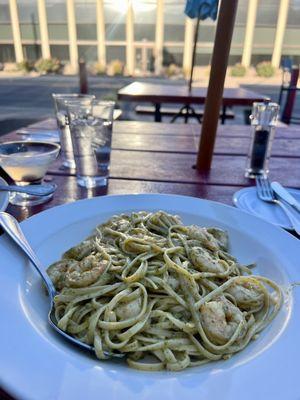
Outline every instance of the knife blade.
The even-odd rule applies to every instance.
[[[271,186],[273,190],[279,197],[285,201],[290,205],[295,208],[299,213],[300,211],[300,203],[283,187],[280,183],[276,182],[272,182],[271,185]]]

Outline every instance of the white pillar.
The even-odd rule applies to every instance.
[[[67,12],[68,33],[69,39],[69,52],[70,62],[73,70],[76,72],[78,71],[78,54],[77,41],[76,22],[75,15],[74,0],[66,0]]]
[[[162,71],[163,59],[163,54],[164,32],[164,18],[163,1],[165,0],[157,0],[156,21],[155,42],[155,53],[154,51],[155,58],[155,74],[159,76]]]
[[[184,43],[183,62],[183,66],[184,76],[189,77],[191,69],[192,63],[193,46],[194,36],[195,24],[194,20],[187,17],[186,16],[185,23],[185,32]]]
[[[247,20],[245,33],[244,46],[242,57],[242,65],[246,67],[246,68],[250,66],[251,62],[252,49],[253,43],[255,25],[256,21],[258,2],[258,0],[249,0],[248,7]]]
[[[37,0],[38,8],[39,25],[40,29],[41,44],[42,58],[47,59],[51,57],[50,50],[49,39],[47,21],[46,8],[45,4],[45,0]]]
[[[288,17],[289,0],[281,0],[279,8],[277,23],[275,40],[273,53],[272,58],[272,63],[273,67],[278,68],[280,65],[281,56],[285,30],[286,28],[287,17]]]
[[[103,0],[96,0],[96,7],[97,29],[97,49],[98,61],[104,68],[106,65],[106,57],[105,36],[105,26],[104,11]]]
[[[134,14],[133,10],[132,1],[128,0],[128,6],[126,18],[126,68],[127,72],[130,76],[134,74],[135,64],[135,59],[134,38]]]
[[[22,47],[21,36],[18,13],[17,2],[16,0],[9,0],[9,4],[11,21],[13,37],[15,56],[16,62],[21,62],[24,60],[23,51]]]

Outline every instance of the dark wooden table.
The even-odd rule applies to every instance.
[[[244,177],[244,172],[250,137],[250,127],[246,126],[223,125],[219,127],[212,168],[209,174],[202,174],[194,169],[199,140],[200,126],[196,124],[176,124],[115,121],[112,148],[110,180],[106,188],[88,190],[78,187],[76,183],[75,171],[70,172],[61,168],[61,160],[57,159],[48,172],[46,179],[57,184],[58,188],[52,200],[44,205],[27,208],[9,206],[8,211],[14,214],[20,221],[31,215],[53,206],[74,201],[82,198],[107,194],[130,193],[171,193],[201,197],[225,203],[232,204],[232,195],[239,189],[254,183]],[[270,176],[287,186],[300,188],[300,128],[277,128],[270,165]],[[55,121],[51,119],[34,125],[35,128],[55,129]],[[15,139],[21,137],[14,132],[2,137],[2,141]]]
[[[118,91],[118,99],[120,100],[132,102],[149,102],[154,104],[155,108],[155,112],[154,116],[156,122],[161,122],[161,103],[171,103],[188,105],[195,104],[204,104],[206,98],[207,88],[193,88],[190,94],[187,86],[167,85],[162,85],[139,82],[133,82]],[[259,102],[264,101],[267,97],[255,92],[241,88],[225,88],[223,95],[223,115],[225,115],[227,107],[240,106],[252,106],[253,102]]]
[[[252,185],[252,181],[244,178],[244,171],[250,136],[250,127],[225,125],[219,127],[211,173],[205,175],[198,172],[193,168],[195,161],[199,139],[200,125],[194,125],[120,121],[115,123],[114,127],[110,178],[107,188],[88,190],[77,187],[74,171],[70,174],[61,168],[60,158],[52,165],[46,177],[48,181],[54,182],[59,186],[52,200],[45,204],[28,208],[9,206],[7,210],[21,221],[32,215],[51,207],[84,198],[109,194],[140,193],[171,193],[192,196],[217,201],[231,205],[234,192],[245,186]],[[300,128],[277,128],[270,165],[270,177],[281,182],[284,185],[300,189]],[[50,119],[34,125],[35,128],[45,128],[52,129],[56,127],[54,120]],[[20,137],[15,132],[2,137],[2,141],[15,139]],[[0,399],[11,399],[5,393],[0,391]]]

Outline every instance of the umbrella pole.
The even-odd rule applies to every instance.
[[[193,79],[194,66],[195,66],[196,51],[198,38],[199,26],[200,21],[200,17],[198,17],[194,34],[193,52],[192,55],[192,61],[190,74],[189,85],[189,93],[191,92]]]
[[[196,167],[200,172],[206,172],[210,171],[218,123],[220,107],[221,107],[224,84],[230,49],[236,13],[238,4],[238,0],[222,0],[220,6],[212,58],[210,76],[206,100],[202,127]]]

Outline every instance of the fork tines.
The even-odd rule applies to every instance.
[[[262,176],[257,176],[256,179],[256,185],[258,197],[266,201],[270,201],[274,200],[275,197],[274,196],[273,191],[270,184],[269,179]]]

